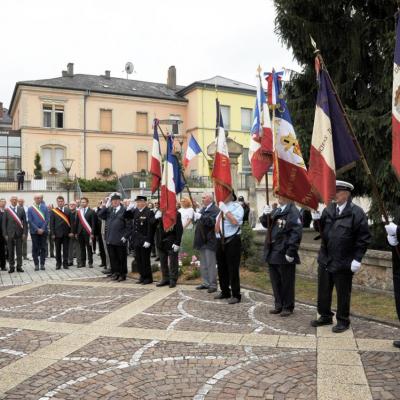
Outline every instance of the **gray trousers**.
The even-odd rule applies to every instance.
[[[72,239],[71,237],[69,241],[68,256],[68,261],[69,263],[73,263],[73,259],[76,258],[77,260],[77,265],[80,265],[81,263],[81,257],[80,248],[78,240],[74,237]]]
[[[214,250],[206,249],[200,249],[200,269],[203,282],[203,285],[212,288],[217,288],[217,278],[216,257],[216,253]]]

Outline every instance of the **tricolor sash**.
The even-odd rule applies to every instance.
[[[9,213],[16,223],[18,225],[23,229],[23,224],[19,217],[18,216],[11,208],[7,207],[6,210]]]
[[[88,234],[90,237],[92,234],[92,229],[88,222],[87,221],[83,213],[83,211],[84,210],[80,209],[78,211],[78,217],[80,221],[81,224],[85,230]]]
[[[61,210],[57,208],[53,208],[52,210],[54,214],[55,214],[63,220],[68,226],[68,227],[72,227],[71,226],[68,216]]]
[[[46,221],[45,217],[43,213],[40,209],[40,208],[35,205],[30,206],[32,207],[32,208],[36,213],[40,219],[44,222],[46,222]]]

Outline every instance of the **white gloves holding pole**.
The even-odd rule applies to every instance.
[[[399,242],[397,238],[397,230],[398,226],[392,222],[388,223],[390,224],[385,225],[385,227],[387,234],[387,239],[389,244],[394,247],[398,245]]]
[[[268,215],[272,213],[272,211],[273,211],[271,206],[267,204],[267,205],[264,206],[263,213],[264,215]]]
[[[219,204],[219,208],[225,215],[228,211],[229,212],[228,208],[224,202],[220,201]]]

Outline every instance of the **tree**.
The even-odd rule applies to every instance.
[[[43,177],[42,171],[41,158],[39,154],[37,153],[35,154],[34,163],[34,167],[35,165],[34,172],[34,178],[37,179],[42,179]]]
[[[293,51],[294,57],[302,67],[302,71],[294,75],[292,80],[284,86],[294,125],[305,157],[309,155],[317,89],[317,85],[314,68],[314,55],[310,40],[310,35],[315,39],[350,119],[370,167],[375,177],[386,207],[391,215],[395,215],[400,202],[400,186],[390,165],[391,153],[391,107],[393,59],[395,40],[395,13],[397,9],[397,0],[355,0],[337,1],[305,0],[300,2],[295,0],[274,0],[276,11],[276,32],[284,44]],[[355,196],[371,195],[372,188],[360,161],[357,167],[345,173],[341,178],[351,180],[355,185]],[[370,216],[376,223],[382,220],[376,199],[373,198]]]

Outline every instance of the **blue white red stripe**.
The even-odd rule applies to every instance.
[[[153,193],[159,189],[161,180],[162,175],[161,170],[161,163],[162,161],[160,145],[158,133],[158,125],[159,121],[156,119],[154,119],[153,126],[153,131],[154,129],[153,135],[152,154],[150,172],[152,175],[151,192]]]
[[[396,23],[396,41],[394,59],[393,82],[392,105],[392,166],[398,178],[400,179],[400,35],[399,14],[397,14]]]
[[[284,73],[283,71],[276,72],[273,68],[272,72],[265,73],[268,89],[268,104],[271,106],[275,106],[278,104],[279,100],[279,96],[280,92],[279,88],[280,86],[280,82]]]
[[[193,135],[191,135],[185,155],[183,162],[183,164],[185,168],[189,165],[190,161],[196,157],[196,156],[202,152],[202,150]]]

